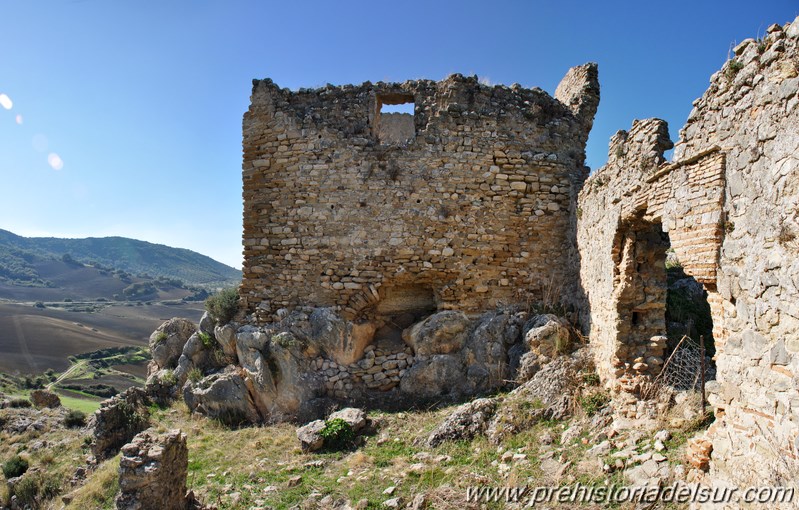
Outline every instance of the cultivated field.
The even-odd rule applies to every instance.
[[[148,305],[116,304],[102,305],[102,309],[91,313],[48,307],[43,309],[35,307],[31,304],[0,303],[0,372],[12,374],[39,374],[50,368],[60,373],[71,365],[67,357],[110,347],[131,346],[146,346],[150,333],[165,320],[174,317],[183,317],[198,322],[202,314],[203,303],[189,303],[172,306],[157,304]],[[142,365],[124,365],[124,371],[140,376],[145,372]],[[72,307],[81,308],[81,304],[73,302]]]

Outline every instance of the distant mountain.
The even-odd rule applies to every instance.
[[[188,285],[210,288],[237,285],[241,280],[241,271],[193,251],[121,237],[73,239],[51,238],[28,238],[0,229],[0,282],[10,285],[33,287],[53,287],[53,261],[59,261],[65,266],[78,266],[89,265],[109,271],[124,272],[136,277],[176,279]]]

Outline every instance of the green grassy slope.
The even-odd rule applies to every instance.
[[[145,274],[155,277],[175,278],[192,285],[217,286],[235,285],[241,278],[240,271],[193,251],[121,237],[73,239],[49,238],[25,238],[0,229],[0,279],[8,283],[41,286],[48,285],[37,269],[37,264],[53,259],[61,260],[65,253],[78,262],[96,264],[138,275]]]

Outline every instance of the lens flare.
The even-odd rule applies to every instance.
[[[5,94],[0,94],[0,106],[1,106],[7,110],[9,110],[13,107],[13,103],[11,99]]]
[[[20,125],[23,123],[23,119],[22,115],[18,114],[17,114],[15,118],[16,123],[19,125]]]
[[[58,154],[54,153],[50,153],[48,156],[48,162],[51,167],[55,170],[61,170],[64,164],[63,161]]]

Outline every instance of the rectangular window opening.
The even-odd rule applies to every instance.
[[[377,112],[375,125],[377,137],[381,144],[396,145],[405,145],[414,140],[416,135],[414,117],[415,103],[412,95],[402,94],[385,94],[376,96]]]

